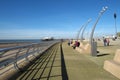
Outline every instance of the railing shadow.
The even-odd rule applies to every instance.
[[[33,60],[31,64],[27,66],[24,70],[25,70],[24,72],[20,72],[15,76],[9,79],[12,80],[37,80],[44,79],[48,80],[53,78],[56,79],[60,77],[60,79],[64,80],[68,80],[68,77],[66,68],[64,56],[62,46],[62,44],[60,44],[58,48],[58,46],[56,46],[48,50],[44,53],[43,54],[43,55],[38,58],[38,59],[34,61]],[[59,60],[57,60],[56,59],[57,53],[59,53]],[[55,69],[56,70],[60,71],[58,73],[54,73]],[[57,61],[60,63],[58,64],[54,64],[58,62]]]
[[[22,80],[38,80],[43,78],[47,78],[47,79],[51,77],[50,74],[53,67],[62,67],[60,66],[53,66],[54,60],[55,60],[55,56],[56,52],[54,52],[58,49],[55,48],[56,49],[51,48],[53,49],[50,49],[43,53],[44,54],[37,59],[37,60],[31,62],[33,63],[29,64],[25,69],[24,67],[24,72],[20,72],[13,77],[8,80],[17,80],[15,79]],[[41,76],[44,74],[45,70],[49,69],[47,68],[50,68],[50,71],[47,73],[45,73],[49,75],[45,77]],[[40,72],[41,72],[41,75],[40,73],[38,77],[34,77]],[[51,66],[48,66],[49,63],[52,63]],[[59,75],[55,75],[53,76],[57,76]],[[51,62],[52,57],[53,59]]]
[[[61,56],[61,68],[62,76],[62,80],[68,80],[68,76],[66,68],[64,56],[62,47],[62,43],[60,46]]]

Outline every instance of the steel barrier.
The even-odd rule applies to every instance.
[[[28,44],[30,45],[19,46],[7,48],[0,49],[0,69],[1,70],[11,65],[13,65],[12,68],[14,67],[15,68],[20,71],[22,71],[22,70],[19,66],[19,64],[22,63],[18,61],[25,59],[24,61],[27,61],[28,63],[32,62],[29,60],[29,56],[30,58],[31,56],[35,58],[39,57],[37,56],[39,55],[44,51],[54,44],[60,41],[53,41],[51,42],[38,43]],[[7,71],[3,71],[1,72],[0,70],[0,75],[1,74],[5,73]],[[12,67],[8,68],[9,69]]]

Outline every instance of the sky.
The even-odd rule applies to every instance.
[[[94,36],[110,35],[114,35],[115,33],[115,24],[114,13],[116,13],[117,15],[116,21],[117,31],[120,32],[120,17],[118,14],[120,14],[120,0],[0,0],[0,39],[39,39],[44,37],[49,36],[56,38],[76,38],[77,35],[79,30],[82,25],[86,24],[87,20],[91,18],[91,22],[87,25],[85,30],[84,35],[85,36],[89,37],[92,28],[96,22],[98,15],[99,17],[99,13],[105,5],[106,6],[109,7],[108,8],[101,17],[99,21],[96,26],[95,33],[94,31]]]

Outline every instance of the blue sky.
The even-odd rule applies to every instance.
[[[110,35],[115,34],[115,21],[113,15],[115,11],[118,14],[119,14],[120,14],[120,4],[119,6],[120,0],[0,0],[0,39],[39,39],[45,36],[52,36],[56,38],[75,38],[77,35],[77,33],[81,26],[85,23],[86,23],[89,18],[92,18],[92,20],[87,27],[84,35],[88,36],[89,35],[98,15],[101,10],[103,6],[108,6],[108,10],[104,13],[97,25],[95,30],[95,34],[94,35],[98,36],[108,34],[106,35]],[[117,20],[116,18],[117,24],[117,31],[119,31],[120,33],[120,16],[118,15],[117,16]]]

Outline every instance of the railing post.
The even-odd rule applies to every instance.
[[[41,53],[40,46],[38,43],[37,48],[37,53],[40,54]]]
[[[41,51],[39,45],[37,47],[37,53],[39,54]]]
[[[32,55],[36,58],[37,58],[35,55],[36,50],[35,52],[36,45],[32,45],[33,51]]]
[[[17,63],[17,59],[19,54],[20,53],[22,48],[20,48],[16,54],[15,56],[14,67],[19,70],[22,71],[22,69],[20,69]]]
[[[28,48],[25,55],[26,61],[30,62],[29,61],[28,56],[29,51],[31,47],[32,46],[28,47]]]

